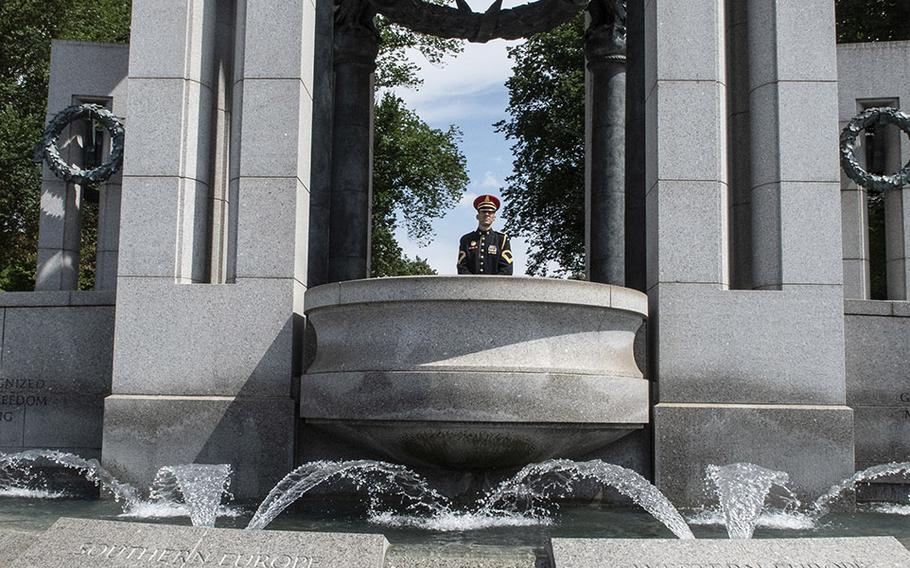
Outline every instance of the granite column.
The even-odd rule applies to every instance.
[[[373,11],[365,2],[352,2],[348,9],[340,11],[335,25],[334,46],[334,67],[335,71],[332,158],[332,181],[329,238],[328,282],[366,278],[369,274],[372,171],[372,111],[373,89],[372,74],[375,68],[378,45],[378,34],[372,23]]]
[[[591,107],[586,120],[589,165],[586,183],[587,265],[589,281],[625,286],[625,122],[626,102],[625,11],[624,2],[597,0],[588,6],[590,18],[585,40],[588,75],[588,103]]]

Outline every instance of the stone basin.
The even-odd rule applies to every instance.
[[[462,469],[506,469],[550,458],[576,458],[602,448],[646,424],[649,419],[649,386],[636,364],[633,350],[636,334],[647,315],[647,296],[635,290],[590,282],[520,277],[429,276],[355,280],[314,287],[305,293],[305,308],[309,329],[307,369],[301,379],[301,417],[316,430],[345,439],[351,445],[404,464]]]

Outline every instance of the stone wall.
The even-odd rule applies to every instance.
[[[102,441],[103,399],[110,392],[113,343],[114,296],[112,291],[9,292],[0,294],[0,319],[2,323],[0,369],[0,452],[7,453],[31,449],[52,449],[75,453],[86,458],[100,458]]]

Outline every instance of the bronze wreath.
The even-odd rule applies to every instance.
[[[889,107],[877,107],[867,109],[853,118],[843,130],[840,136],[840,157],[841,165],[847,175],[861,187],[878,191],[883,191],[900,188],[910,182],[910,160],[896,174],[884,176],[869,173],[860,166],[855,157],[855,143],[860,132],[870,126],[889,123],[897,126],[910,137],[910,115]]]
[[[45,161],[54,174],[68,182],[79,183],[96,183],[105,181],[121,167],[124,145],[124,126],[108,109],[96,104],[82,104],[68,107],[54,116],[48,124],[36,149],[33,158],[35,162]],[[111,135],[111,151],[107,161],[89,171],[67,163],[62,159],[57,143],[59,136],[66,126],[80,118],[92,118],[102,123]]]

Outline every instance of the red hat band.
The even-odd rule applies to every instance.
[[[479,211],[485,210],[490,211],[497,211],[500,207],[500,199],[493,195],[481,195],[476,198],[473,203],[474,208]]]

